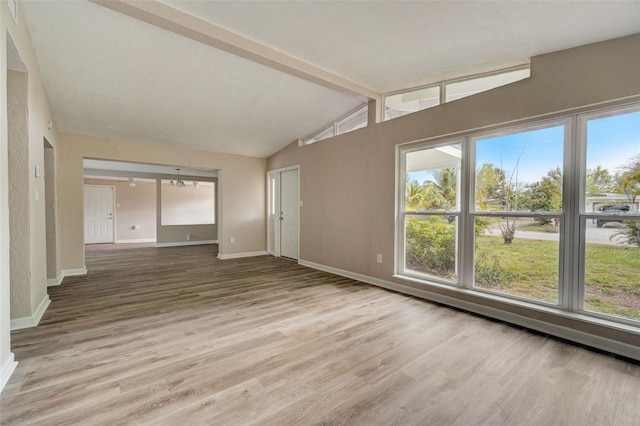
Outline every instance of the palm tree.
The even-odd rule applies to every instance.
[[[405,196],[406,208],[408,210],[420,210],[422,207],[424,199],[424,189],[423,185],[416,180],[408,180],[406,187],[406,198]]]
[[[618,180],[618,184],[615,191],[625,194],[629,202],[633,204],[640,193],[640,171],[634,175],[626,175],[620,176]]]
[[[431,185],[436,188],[439,193],[441,194],[445,201],[444,210],[452,210],[456,208],[457,202],[457,170],[454,168],[444,168],[442,169],[432,171],[432,175],[434,176],[434,180],[427,181],[427,184]]]

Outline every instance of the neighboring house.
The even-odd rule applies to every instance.
[[[586,212],[596,212],[601,210],[603,206],[612,205],[624,205],[629,206],[631,210],[638,211],[640,206],[640,200],[637,199],[632,203],[627,196],[623,194],[607,193],[600,194],[587,195],[586,200]]]

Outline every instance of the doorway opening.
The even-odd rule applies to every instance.
[[[292,167],[268,172],[268,189],[267,236],[268,253],[274,256],[295,260],[299,260],[299,210],[300,206],[299,187],[299,166]]]
[[[46,243],[47,285],[60,285],[62,277],[58,277],[58,267],[59,263],[57,245],[57,222],[56,201],[55,162],[55,153],[54,148],[44,137],[44,178],[45,192],[44,196],[45,202],[45,223]]]

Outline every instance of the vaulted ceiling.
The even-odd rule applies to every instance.
[[[65,132],[261,157],[269,156],[295,139],[308,137],[334,120],[380,94],[442,80],[526,62],[531,56],[640,32],[640,1],[585,1],[557,2],[517,1],[333,2],[209,1],[123,2],[122,1],[26,1],[21,3],[58,128]]]

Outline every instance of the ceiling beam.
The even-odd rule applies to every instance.
[[[296,77],[365,101],[374,100],[378,103],[381,99],[381,94],[349,80],[259,43],[234,33],[201,19],[188,14],[156,0],[141,1],[137,0],[88,0],[91,2],[188,38]]]

